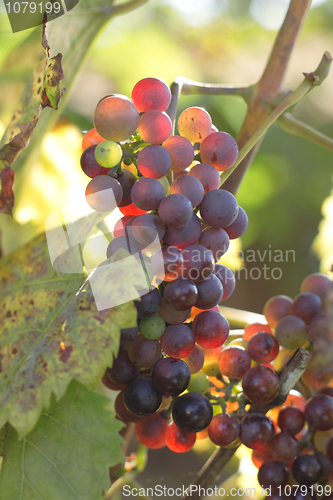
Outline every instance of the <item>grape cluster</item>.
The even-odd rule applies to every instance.
[[[233,447],[243,444],[253,450],[253,463],[259,468],[258,479],[262,487],[272,489],[267,498],[310,497],[310,487],[316,484],[319,496],[327,492],[324,486],[333,485],[333,387],[332,320],[324,308],[331,281],[327,276],[317,273],[308,276],[302,283],[299,295],[294,299],[281,295],[272,298],[265,304],[264,313],[267,323],[247,325],[241,337],[229,336],[229,322],[220,312],[218,304],[232,294],[236,283],[232,271],[218,262],[228,249],[230,239],[241,237],[247,229],[248,221],[246,213],[231,193],[220,188],[220,173],[232,167],[238,156],[237,142],[228,134],[216,130],[207,111],[198,107],[190,107],[181,113],[177,122],[178,135],[172,135],[172,123],[167,113],[171,98],[170,88],[159,78],[144,78],[134,86],[131,99],[118,95],[105,96],[97,105],[94,120],[95,127],[84,136],[81,168],[91,179],[86,190],[86,200],[95,211],[108,212],[117,206],[123,215],[115,225],[112,239],[107,249],[107,258],[117,259],[117,250],[124,249],[141,259],[150,271],[149,289],[140,291],[141,300],[135,301],[138,318],[137,327],[121,330],[120,350],[112,365],[104,374],[103,383],[110,389],[120,391],[115,400],[115,412],[126,423],[135,422],[135,434],[139,442],[154,450],[165,446],[180,454],[191,449],[196,440],[208,437],[216,446]],[[284,405],[275,408],[266,415],[249,411],[250,405],[273,403],[280,390],[278,371],[286,364],[297,348],[304,346],[312,350],[310,363],[302,378],[307,395],[291,391]],[[291,486],[298,483],[308,489],[296,490]],[[159,248],[151,252],[151,244],[157,241]]]

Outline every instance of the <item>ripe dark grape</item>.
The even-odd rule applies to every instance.
[[[97,129],[92,129],[85,133],[85,134],[82,141],[82,149],[83,151],[87,149],[88,147],[96,145],[105,140],[96,130]]]
[[[157,214],[144,214],[136,217],[135,218],[132,224],[132,235],[142,246],[146,247],[152,243],[158,238],[157,244],[162,240],[165,233],[165,225]]]
[[[169,106],[171,99],[171,93],[170,89],[164,80],[153,77],[149,77],[143,79],[136,83],[132,91],[131,97],[136,109],[140,112],[147,112],[153,110],[165,111]]]
[[[194,148],[192,144],[189,140],[184,137],[180,136],[171,136],[161,145],[170,153],[172,160],[172,165],[171,170],[175,172],[180,172],[184,170],[192,164],[194,157]]]
[[[200,155],[202,162],[212,164],[219,171],[224,171],[230,168],[235,162],[238,156],[238,146],[234,138],[227,133],[223,132],[216,132],[211,134],[201,143],[200,150]]]
[[[138,376],[140,372],[139,368],[133,364],[129,358],[127,351],[122,348],[113,362],[112,368],[108,369],[108,375],[111,380],[118,384],[127,384]]]
[[[154,389],[151,378],[146,377],[138,377],[128,384],[123,394],[124,402],[125,405],[128,410],[135,415],[142,416],[148,416],[158,410],[162,402],[162,396]]]
[[[121,329],[120,342],[120,348],[124,348],[125,347],[129,344],[136,339],[139,333],[139,329],[138,326],[134,326],[136,327],[130,328]]]
[[[170,170],[172,162],[171,157],[169,153],[166,149],[159,145],[149,145],[141,150],[138,155],[137,159],[137,163],[138,169],[142,175],[146,177],[158,179],[165,176]]]
[[[190,381],[191,375],[189,368],[185,362],[180,359],[176,359],[169,357],[160,360],[155,366],[152,375],[152,379],[154,387],[159,393],[165,396],[176,396],[183,392],[188,386]]]
[[[189,355],[182,359],[185,361],[189,368],[191,374],[194,374],[200,371],[203,367],[205,358],[202,349],[197,345],[195,345],[193,349]]]
[[[277,460],[283,461],[284,462],[288,462],[294,459],[298,455],[299,449],[299,445],[297,439],[287,432],[281,432],[274,437],[270,444],[270,451],[273,457]]]
[[[216,305],[221,301],[223,293],[223,289],[220,281],[213,273],[203,281],[196,284],[197,288],[198,295],[197,299],[195,303],[195,307],[205,310],[213,308]]]
[[[304,414],[301,409],[295,406],[285,406],[280,410],[278,418],[278,426],[284,431],[288,432],[293,435],[298,434],[303,428],[305,424],[305,418]]]
[[[332,283],[331,279],[327,276],[321,273],[313,273],[306,277],[301,284],[300,289],[301,293],[308,292],[313,293],[319,296],[324,304],[326,297],[330,287],[331,287]]]
[[[191,310],[190,308],[186,310],[180,311],[178,311],[171,306],[167,304],[163,297],[162,304],[159,310],[159,314],[165,321],[165,322],[170,324],[171,325],[179,325],[185,321],[189,318],[191,314]]]
[[[308,324],[318,313],[322,312],[322,305],[321,300],[319,296],[310,292],[305,292],[296,296],[294,300],[294,314],[302,319]]]
[[[230,243],[228,234],[224,229],[220,228],[215,228],[207,227],[202,233],[199,240],[199,243],[209,249],[212,253],[214,257],[215,261],[217,261],[227,252]]]
[[[121,201],[119,205],[120,207],[129,205],[132,203],[131,192],[133,187],[137,180],[137,177],[131,172],[127,170],[123,169],[122,173],[123,174],[117,177],[117,181],[119,182],[122,187],[123,191],[123,196]]]
[[[166,285],[164,292],[164,298],[167,304],[177,310],[187,310],[193,306],[196,302],[198,297],[198,292],[197,287],[191,280],[184,278],[180,278]]]
[[[240,347],[234,347],[230,346],[223,349],[219,356],[218,363],[219,369],[221,374],[226,376],[230,379],[241,379],[250,368],[251,366],[251,359],[249,354],[244,348]]]
[[[171,133],[172,129],[172,124],[171,120],[168,115],[164,112],[157,110],[152,110],[147,112],[142,115],[139,121],[138,128],[138,132],[142,140],[150,144],[157,145],[161,144],[168,139]]]
[[[228,337],[229,333],[229,326],[228,322],[224,316],[218,312],[214,311],[204,311],[197,315],[194,320],[192,325],[192,329],[195,337],[196,343],[202,347],[209,348],[215,348],[222,345]]]
[[[174,325],[169,325],[166,329],[160,340],[163,351],[169,356],[173,358],[183,358],[189,355],[193,349],[195,344],[195,339],[194,334],[191,329],[187,326],[183,324],[178,324]]]
[[[107,175],[100,175],[93,178],[88,184],[85,191],[86,201],[92,209],[101,212],[110,212],[116,208],[122,200],[123,192],[121,185],[117,180]]]
[[[119,391],[123,390],[126,386],[126,384],[118,384],[112,381],[110,377],[109,376],[110,368],[107,368],[104,373],[102,380],[103,385],[109,389],[115,391]]]
[[[200,220],[194,213],[191,219],[186,225],[181,228],[167,228],[164,238],[164,242],[170,246],[173,246],[179,249],[182,249],[188,246],[193,244],[199,240],[201,233],[202,229]]]
[[[125,96],[115,94],[104,97],[97,105],[94,116],[94,122],[95,128],[100,135],[106,139],[117,142],[122,141],[128,138],[136,131],[140,117],[138,112],[132,102]]]
[[[145,419],[145,415],[135,415],[127,409],[124,403],[124,391],[122,390],[117,396],[115,400],[115,412],[118,418],[127,424],[128,423],[136,423],[141,421]]]
[[[245,373],[242,379],[242,385],[244,394],[251,402],[261,404],[270,403],[278,393],[280,385],[279,378],[276,372],[265,366],[259,365],[251,368]]]
[[[293,315],[293,308],[294,304],[292,299],[290,297],[283,295],[278,295],[271,298],[266,302],[264,306],[263,313],[267,321],[271,328],[275,328],[280,320],[285,317]]]
[[[322,471],[322,467],[318,459],[313,455],[306,454],[302,454],[297,457],[294,461],[292,467],[292,473],[297,482],[303,485],[307,485],[309,486],[316,483],[319,479],[321,475]]]
[[[139,208],[146,211],[157,209],[160,203],[165,195],[163,187],[157,179],[142,177],[137,180],[133,187],[131,191],[131,198],[134,204]]]
[[[141,335],[137,335],[139,336],[128,346],[128,355],[132,363],[136,366],[140,368],[150,368],[154,366],[158,362],[161,357],[161,348],[160,344],[158,340],[151,340],[146,338]]]
[[[183,453],[188,451],[193,448],[196,441],[196,433],[189,433],[179,428],[176,424],[171,422],[166,429],[165,437],[165,441],[168,448],[174,452],[179,453]]]
[[[193,143],[202,141],[206,137],[210,134],[212,123],[211,118],[209,114],[204,108],[196,107],[191,107],[184,110],[180,115],[178,119],[177,124],[178,131],[181,136],[186,137],[189,141]]]
[[[258,481],[263,488],[267,489],[271,487],[274,492],[279,486],[283,488],[288,482],[288,470],[284,463],[280,461],[274,460],[269,460],[263,464],[260,468],[258,472]]]
[[[135,305],[137,310],[138,318],[141,319],[145,319],[151,317],[159,311],[162,301],[161,294],[157,288],[154,289],[145,294],[140,297],[142,299],[139,301],[135,301]]]
[[[81,156],[80,160],[80,164],[83,171],[88,177],[93,178],[102,175],[106,175],[110,169],[102,167],[96,160],[95,155],[96,144],[91,146],[84,150]]]
[[[208,435],[210,439],[215,445],[220,446],[227,446],[233,442],[239,436],[240,428],[239,422],[236,418],[232,416],[227,413],[223,413],[214,416],[208,427]]]
[[[166,428],[168,424],[168,420],[165,419],[158,413],[151,415],[135,425],[135,435],[138,441],[142,444],[150,449],[159,449],[165,446],[165,436]]]
[[[327,395],[323,394],[318,394],[308,400],[304,412],[306,420],[310,426],[317,430],[325,431],[333,428],[333,398]]]
[[[225,229],[230,239],[235,239],[240,237],[246,232],[248,225],[248,217],[245,211],[242,207],[239,206],[239,209],[238,214],[235,220],[227,227]]]
[[[204,190],[205,195],[209,191],[219,189],[220,183],[220,176],[216,168],[211,165],[207,163],[200,163],[193,166],[188,174],[195,177],[202,183]]]
[[[172,415],[174,422],[179,428],[189,433],[195,433],[204,430],[210,423],[213,416],[213,410],[208,398],[200,393],[190,392],[183,395],[178,398],[173,406]]]
[[[198,244],[194,244],[188,246],[181,251],[184,260],[183,269],[183,276],[190,279],[196,283],[202,281],[208,277],[212,272],[214,268],[214,258],[212,252],[202,245]]]
[[[184,260],[182,255],[180,251],[176,247],[170,246],[164,246],[161,250],[152,255],[151,262],[152,270],[156,276],[164,281],[171,282],[175,281],[181,276]],[[163,260],[164,276],[162,272],[160,258],[164,259]],[[162,253],[162,256],[159,254]]]
[[[303,319],[296,316],[284,316],[278,323],[275,330],[275,335],[280,345],[288,349],[296,349],[304,344],[307,340],[308,336],[308,332],[306,324]]]
[[[216,264],[213,273],[217,276],[221,283],[223,288],[223,292],[222,299],[220,300],[224,300],[228,298],[233,292],[235,288],[236,283],[234,274],[231,269],[225,266],[220,264]]]
[[[320,348],[322,347],[325,349],[328,343],[330,343],[333,339],[333,321],[331,316],[325,313],[323,313],[315,316],[311,321],[309,325],[308,334],[309,337],[316,347]]]
[[[193,214],[193,208],[192,204],[188,198],[181,194],[171,194],[161,200],[158,210],[159,216],[164,223],[171,228],[181,228],[188,224],[192,218]]]
[[[256,450],[263,449],[270,443],[274,436],[274,426],[272,422],[269,418],[262,414],[258,413],[252,413],[245,416],[242,420],[240,424],[240,439],[243,444],[249,448]]]
[[[239,208],[236,198],[228,191],[221,189],[212,190],[206,193],[200,206],[200,214],[205,223],[215,228],[225,228],[234,222],[238,214]]]
[[[260,363],[269,363],[275,359],[279,352],[279,344],[275,337],[269,333],[265,332],[259,332],[252,337],[249,341],[247,348],[248,352],[253,360]]]
[[[200,181],[194,177],[189,175],[181,176],[174,180],[170,186],[170,194],[181,194],[185,196],[190,200],[193,207],[197,207],[201,202],[204,196],[204,189]]]

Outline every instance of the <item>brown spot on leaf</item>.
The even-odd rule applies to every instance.
[[[11,311],[7,311],[6,316],[8,318],[10,318],[12,315]]]
[[[12,355],[16,355],[18,351],[18,349],[15,345],[14,348],[12,350]]]
[[[33,299],[32,298],[29,302],[30,305],[35,305],[35,303]]]
[[[71,354],[73,350],[73,347],[71,346],[66,346],[64,350],[60,349],[60,354],[59,359],[61,362],[66,363]]]

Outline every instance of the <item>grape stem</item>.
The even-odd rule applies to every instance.
[[[318,131],[312,127],[295,118],[289,113],[285,113],[278,118],[277,122],[280,127],[284,130],[289,133],[308,140],[333,152],[333,139]]]
[[[258,128],[241,149],[237,159],[232,168],[222,173],[221,178],[221,187],[252,149],[258,142],[268,129],[286,110],[300,102],[314,87],[321,85],[328,75],[333,57],[327,52],[325,52],[316,70],[310,73],[304,73],[305,78],[298,88],[282,100],[275,108],[268,117]]]
[[[257,412],[265,414],[273,407],[282,404],[286,399],[289,392],[295,385],[304,372],[312,354],[303,348],[298,348],[285,367],[278,373],[280,381],[280,390],[278,396],[271,402],[264,405],[252,404],[249,411],[252,412]],[[202,496],[198,493],[205,490],[213,485],[220,475],[224,466],[229,462],[239,446],[231,449],[227,448],[220,448],[216,450],[205,464],[199,473],[195,481],[188,487],[187,492],[191,494],[191,500],[198,500]],[[187,494],[184,494],[183,499],[189,498]],[[194,490],[193,486],[199,487]],[[189,489],[192,485],[192,491]]]
[[[170,87],[171,93],[171,101],[167,112],[172,122],[172,135],[175,131],[175,123],[178,104],[180,94],[185,95],[201,94],[204,95],[236,95],[243,98],[245,102],[249,102],[253,93],[253,86],[243,87],[236,87],[231,85],[213,84],[207,84],[191,80],[184,77],[177,77]]]

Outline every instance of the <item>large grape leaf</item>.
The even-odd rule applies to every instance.
[[[143,271],[136,261],[125,266],[127,260],[117,262],[115,266],[104,265],[103,270],[96,269],[92,276],[100,275],[102,287],[107,286],[106,306],[97,308],[90,284],[84,275],[61,274],[52,267],[44,234],[1,261],[0,278],[0,428],[8,421],[22,437],[32,430],[44,408],[49,406],[52,391],[58,400],[63,396],[70,381],[75,378],[89,388],[94,388],[102,377],[106,367],[112,364],[113,354],[118,352],[120,328],[136,326],[136,310],[132,302],[127,302],[133,298],[133,289],[142,288],[146,285],[142,277]],[[57,269],[73,269],[71,260],[77,253],[69,251]],[[94,280],[93,285],[100,302],[106,299]],[[110,307],[110,297],[119,306]]]
[[[7,500],[101,500],[103,490],[109,487],[108,467],[124,461],[120,446],[122,439],[118,433],[123,424],[104,408],[108,400],[102,396],[86,389],[74,380],[70,385],[64,397],[58,403],[53,396],[49,410],[43,412],[34,430],[20,442],[14,429],[10,427],[5,446],[3,464],[0,481],[0,499]]]

